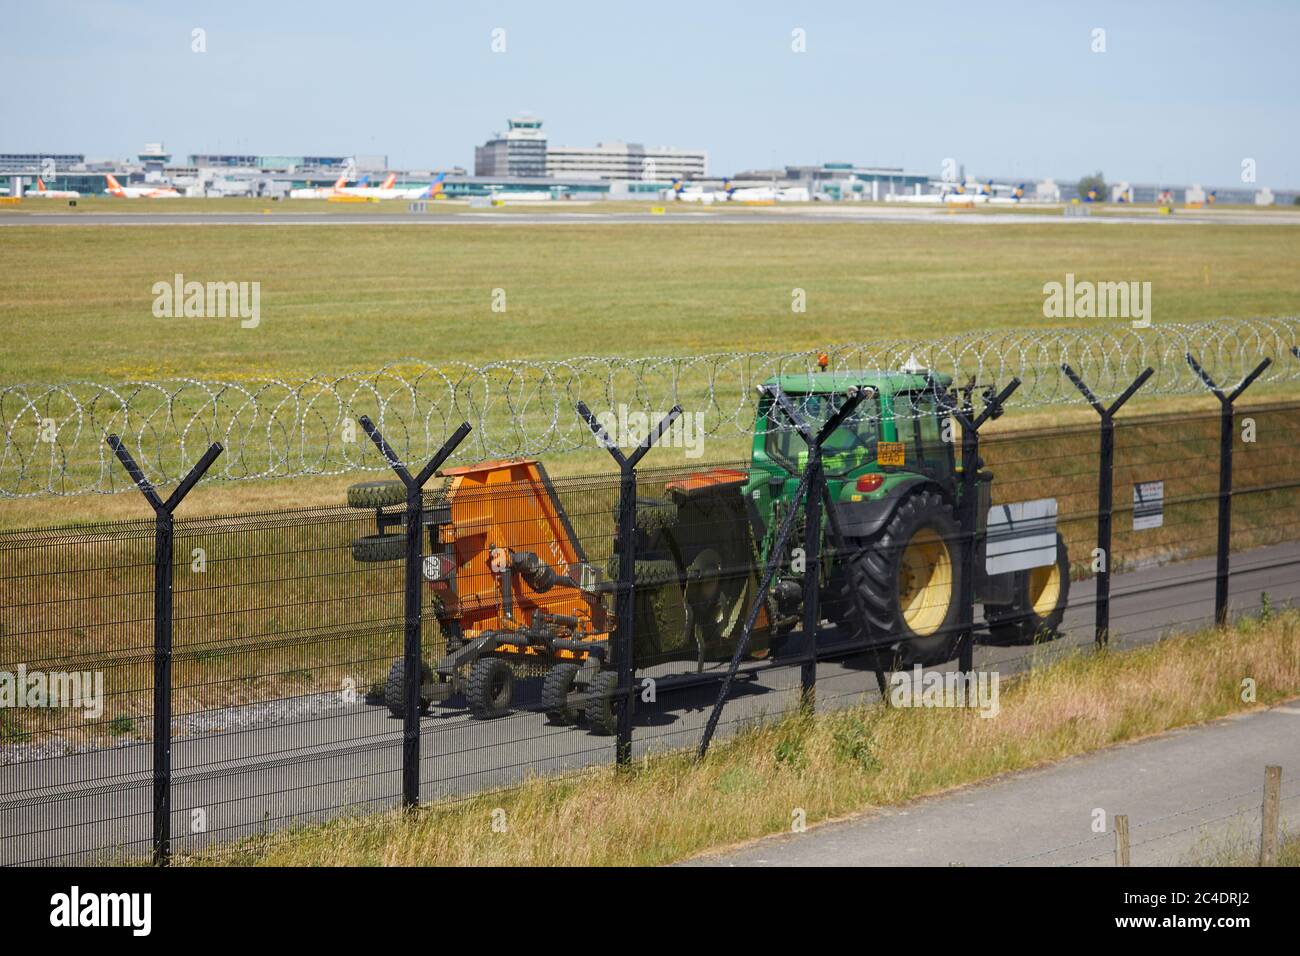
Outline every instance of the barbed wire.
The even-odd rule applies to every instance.
[[[731,440],[751,433],[759,384],[775,376],[812,375],[824,353],[831,371],[889,371],[920,367],[953,376],[956,384],[1005,385],[1014,376],[1022,381],[1010,404],[1016,408],[1082,403],[1083,399],[1059,368],[1067,361],[1100,398],[1118,395],[1148,365],[1156,371],[1142,395],[1202,394],[1203,386],[1184,360],[1190,351],[1221,385],[1232,385],[1268,356],[1275,361],[1260,381],[1275,383],[1300,379],[1300,364],[1289,353],[1300,341],[1300,318],[1276,317],[1154,326],[1145,330],[1051,329],[970,332],[931,340],[893,339],[787,352],[737,352],[637,358],[591,356],[552,361],[512,360],[479,364],[404,359],[374,371],[292,381],[269,378],[240,382],[183,378],[110,384],[86,381],[0,387],[0,426],[5,434],[0,459],[0,498],[116,492],[131,487],[103,441],[112,432],[125,440],[150,480],[160,485],[179,479],[215,440],[226,446],[209,477],[232,480],[388,470],[356,422],[368,414],[403,461],[424,462],[462,420],[475,427],[457,458],[558,454],[595,446],[593,435],[574,410],[582,399],[627,438],[679,403],[700,435]]]

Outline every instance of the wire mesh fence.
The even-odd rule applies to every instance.
[[[699,745],[711,720],[723,735],[814,699],[822,710],[881,698],[884,674],[912,667],[1013,674],[1105,640],[1124,648],[1215,622],[1220,562],[1230,555],[1230,611],[1263,614],[1300,598],[1296,524],[1298,403],[1261,404],[1231,418],[1231,526],[1221,535],[1222,414],[1211,406],[1204,414],[1117,417],[1112,461],[1106,462],[1096,424],[1027,430],[986,423],[972,449],[950,422],[963,408],[928,403],[936,394],[920,388],[832,426],[818,455],[772,404],[760,409],[750,460],[655,468],[554,479],[532,459],[446,468],[417,501],[421,674],[405,674],[407,491],[371,481],[355,488],[347,505],[233,516],[175,517],[168,532],[171,575],[166,713],[156,714],[158,526],[153,520],[0,533],[0,695],[0,863],[122,861],[148,857],[159,845],[158,813],[166,815],[168,852],[203,852],[291,825],[417,802],[456,800],[547,776]],[[409,788],[405,703],[411,679],[419,686],[414,794]],[[1100,473],[1113,469],[1110,553],[1098,554]],[[1099,572],[1110,573],[1107,627],[1097,629]],[[166,772],[155,762],[158,726],[168,746]],[[813,458],[822,476],[805,482]],[[799,414],[818,413],[805,395]],[[810,629],[808,595],[818,595]]]

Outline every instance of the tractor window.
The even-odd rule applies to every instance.
[[[853,415],[830,435],[823,446],[823,461],[826,474],[832,476],[845,474],[875,460],[878,437],[879,399],[872,398],[864,401]],[[777,423],[769,421],[766,435],[765,448],[768,456],[794,474],[801,474],[807,464],[808,448],[799,432],[785,423],[784,416],[776,413]],[[842,394],[829,395],[821,394],[793,395],[789,396],[814,429],[826,422],[845,400]]]
[[[931,391],[898,392],[893,402],[898,439],[905,443],[906,469],[942,478],[948,477],[952,470],[952,443],[944,441],[941,429],[944,417],[939,409],[935,396]]]

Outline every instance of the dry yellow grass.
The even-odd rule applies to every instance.
[[[1004,684],[999,717],[983,720],[972,711],[859,707],[816,716],[801,711],[746,730],[716,747],[702,764],[681,752],[653,757],[624,772],[604,768],[554,780],[534,780],[515,790],[427,808],[407,817],[399,813],[349,819],[257,840],[178,861],[191,864],[334,865],[650,865],[668,863],[716,847],[787,830],[796,807],[813,823],[912,799],[1117,743],[1277,702],[1300,693],[1300,615],[1289,613],[1261,622],[1246,622],[1231,632],[1207,632],[1124,653],[1074,656]],[[1242,680],[1253,678],[1258,694],[1253,702],[1242,701]],[[504,813],[505,832],[493,830],[493,811]]]

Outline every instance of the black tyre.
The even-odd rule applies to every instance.
[[[354,559],[359,562],[371,563],[401,560],[405,557],[406,542],[404,534],[378,534],[364,536],[353,541],[352,552]]]
[[[347,505],[356,508],[381,508],[394,505],[405,504],[407,492],[403,482],[395,480],[378,480],[358,483],[349,486],[347,490]]]
[[[558,663],[549,670],[543,681],[541,693],[542,707],[549,723],[560,726],[568,726],[577,722],[580,710],[569,705],[568,696],[573,689],[580,669],[578,664],[566,661]]]
[[[849,587],[856,588],[871,628],[896,643],[901,666],[938,664],[954,657],[960,614],[959,599],[962,572],[959,530],[950,505],[935,491],[919,491],[901,502],[882,531],[870,538],[848,540],[850,551],[848,574],[837,574],[839,591],[827,609],[841,619],[854,620],[855,608]]]
[[[1053,565],[1016,572],[1013,577],[1013,601],[1010,605],[985,606],[985,617],[989,626],[991,642],[998,644],[1030,644],[1053,640],[1060,636],[1060,627],[1068,602],[1070,587],[1070,568],[1068,552],[1064,540],[1058,532],[1057,539],[1057,560]]]
[[[400,718],[405,717],[404,659],[397,659],[392,665],[384,686],[384,702],[393,716]],[[432,670],[425,664],[421,665],[421,685],[432,682]],[[420,701],[420,713],[426,713],[431,705],[431,700],[421,692]]]
[[[680,520],[678,508],[673,502],[654,499],[638,499],[636,506],[636,529],[647,535],[676,527]]]
[[[588,688],[589,699],[585,709],[585,713],[589,728],[595,735],[606,736],[616,733],[617,719],[614,707],[614,693],[617,687],[617,676],[612,670],[600,673],[593,679]]]
[[[500,658],[488,656],[479,658],[471,665],[465,696],[472,717],[476,719],[489,719],[502,716],[509,712],[512,699],[514,674],[510,664]]]

